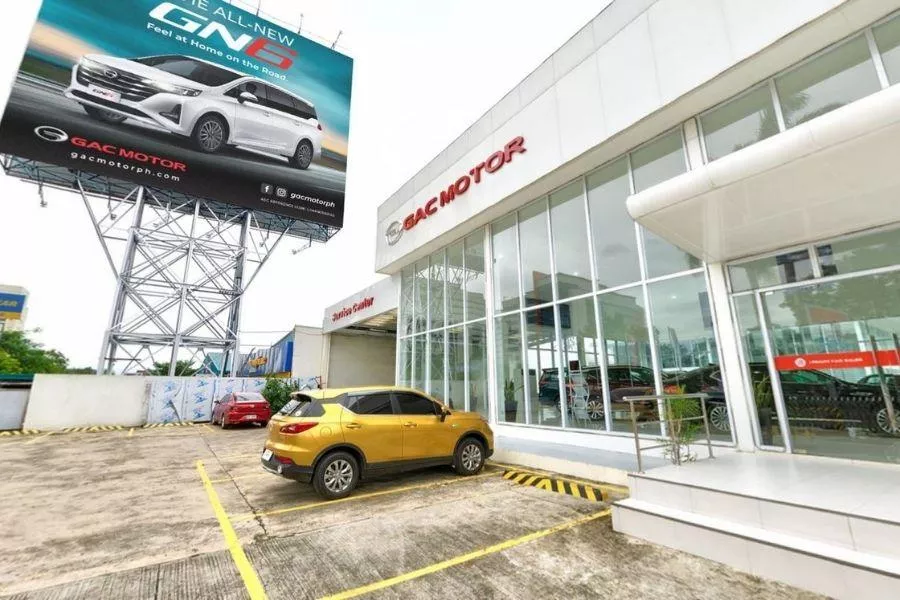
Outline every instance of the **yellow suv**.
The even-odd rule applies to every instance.
[[[452,465],[461,476],[477,474],[493,451],[493,434],[487,422],[480,414],[453,410],[418,390],[394,387],[315,390],[295,394],[290,402],[269,421],[268,434],[261,460],[264,469],[287,478],[313,484],[317,492],[326,499],[348,497],[363,476],[442,465]]]

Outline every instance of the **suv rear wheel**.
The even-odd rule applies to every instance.
[[[124,116],[108,111],[85,105],[82,105],[84,110],[91,118],[108,123],[117,124],[124,122],[127,119]]]
[[[312,161],[313,153],[313,146],[309,141],[303,140],[298,145],[294,155],[292,158],[292,164],[297,168],[303,170],[308,169]]]
[[[228,127],[226,122],[220,117],[216,115],[205,115],[198,120],[193,131],[192,138],[197,149],[205,153],[214,154],[224,149],[227,144],[228,138]]]
[[[453,467],[458,474],[466,476],[473,475],[479,472],[484,467],[485,453],[483,444],[478,440],[472,437],[464,439],[458,446],[455,453]]]
[[[312,483],[317,493],[326,500],[332,500],[347,497],[355,488],[359,479],[359,466],[357,460],[350,453],[338,451],[329,455],[320,461],[316,468]]]

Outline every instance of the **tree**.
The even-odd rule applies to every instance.
[[[278,412],[290,399],[290,394],[295,391],[298,391],[299,387],[297,383],[289,379],[271,377],[266,379],[266,383],[261,393],[266,398],[270,405],[272,412]]]
[[[197,373],[198,369],[193,366],[193,361],[187,360],[176,361],[175,372],[175,376],[192,376]],[[155,362],[153,368],[147,371],[147,375],[168,376],[170,369],[170,362]]]
[[[5,331],[0,333],[0,372],[9,373],[36,374],[53,374],[64,373],[68,366],[68,359],[61,353],[53,349],[47,350],[40,344],[29,339],[25,333],[20,331]]]
[[[96,369],[89,367],[85,367],[81,368],[71,368],[66,370],[66,374],[79,374],[92,375],[96,375],[97,373]]]

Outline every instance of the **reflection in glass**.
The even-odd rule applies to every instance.
[[[631,432],[632,428],[628,403],[623,401],[626,396],[655,395],[655,388],[643,290],[640,286],[598,295],[600,314],[604,338],[604,347],[607,355],[613,430]],[[636,405],[640,432],[647,434],[659,434],[659,425],[641,425],[641,421],[659,420],[656,401]]]
[[[469,411],[477,412],[488,418],[488,371],[486,343],[486,324],[483,321],[466,326],[468,350]]]
[[[853,39],[799,66],[775,79],[777,89],[786,126],[790,128],[836,109],[880,90],[880,85],[866,39],[862,34]]]
[[[808,251],[804,249],[732,265],[728,266],[732,292],[736,292],[807,280],[815,277]]]
[[[881,54],[882,59],[889,81],[892,85],[900,82],[900,18],[895,18],[873,29],[873,31],[877,46]]]
[[[445,313],[444,298],[444,273],[445,269],[444,262],[445,261],[444,250],[437,252],[430,257],[430,278],[429,282],[430,290],[430,329],[436,329],[444,326]]]
[[[401,275],[401,289],[400,318],[399,331],[400,335],[408,335],[413,333],[413,326],[414,318],[413,309],[414,287],[414,268],[410,266],[403,269]]]
[[[553,298],[551,275],[549,236],[547,218],[547,205],[546,200],[540,200],[519,211],[519,232],[522,261],[522,274],[525,305],[530,306],[551,302]]]
[[[470,321],[485,317],[486,306],[485,285],[485,262],[484,233],[482,229],[465,238],[465,263],[466,267],[465,282],[466,310],[466,320]]]
[[[420,334],[412,338],[414,349],[414,363],[412,385],[413,388],[425,391],[426,387],[426,367],[427,349],[426,338],[427,334]]]
[[[558,427],[562,425],[560,402],[559,375],[554,309],[548,307],[526,312],[525,317],[527,332],[527,364],[529,376],[529,389],[531,400],[531,423]]]
[[[631,153],[631,160],[636,193],[686,172],[687,167],[681,132],[679,128]]]
[[[430,365],[429,386],[429,393],[439,400],[445,399],[444,378],[444,331],[434,331],[429,334],[430,343],[429,348]]]
[[[820,262],[823,276],[828,276],[884,267],[893,266],[900,256],[900,230],[883,231],[834,242],[817,247],[817,252]]]
[[[447,402],[450,407],[457,410],[465,410],[465,364],[464,355],[465,347],[462,327],[455,327],[447,330],[448,374],[449,393]]]
[[[702,260],[678,248],[649,230],[641,227],[643,233],[647,266],[647,274],[649,278],[659,277],[702,267]]]
[[[890,414],[900,415],[896,383],[900,370],[896,365],[900,344],[900,273],[894,272],[765,293],[763,297],[794,448],[798,452],[855,459],[900,463],[900,428],[892,429]]]
[[[592,292],[590,257],[586,228],[584,224],[586,216],[585,209],[583,183],[580,179],[550,196],[551,221],[555,258],[557,287],[560,299],[586,294]]]
[[[447,254],[447,324],[452,325],[462,322],[464,317],[463,289],[466,277],[463,255],[464,255],[463,240],[448,247]]]
[[[652,318],[657,344],[657,351],[665,393],[704,393],[708,395],[707,406],[713,438],[731,442],[731,429],[724,383],[720,368],[709,298],[704,274],[696,274],[649,284]]]
[[[413,366],[412,357],[412,338],[406,338],[399,341],[399,364],[400,368],[399,375],[399,385],[403,387],[411,386],[412,380],[412,370]]]
[[[497,318],[495,330],[496,337],[495,344],[496,353],[497,391],[499,419],[502,422],[509,422],[526,423],[526,411],[524,389],[525,383],[522,350],[522,331],[520,321],[520,314],[518,313]]]
[[[427,259],[415,263],[414,283],[415,307],[414,305],[415,332],[423,332],[428,330],[427,322],[428,312],[428,292],[429,264]]]
[[[513,214],[497,221],[491,226],[492,236],[493,271],[493,290],[495,309],[501,313],[520,308],[517,262],[515,215]]]
[[[568,426],[573,428],[605,430],[605,410],[603,398],[602,379],[600,366],[604,350],[602,341],[598,338],[595,317],[594,298],[583,298],[561,306],[565,308],[569,318],[562,320],[563,349],[568,401]]]
[[[744,148],[778,133],[779,129],[769,84],[765,83],[753,90],[701,116],[700,119],[708,160],[712,161]]]
[[[596,258],[597,283],[600,290],[633,282],[640,280],[639,258],[634,223],[627,211],[626,202],[630,188],[628,173],[627,158],[623,158],[592,174],[587,179],[588,197],[591,216],[591,229]]]

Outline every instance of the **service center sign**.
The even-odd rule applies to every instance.
[[[269,212],[339,227],[343,220],[352,75],[352,59],[221,0],[44,0],[0,127],[0,152]]]

